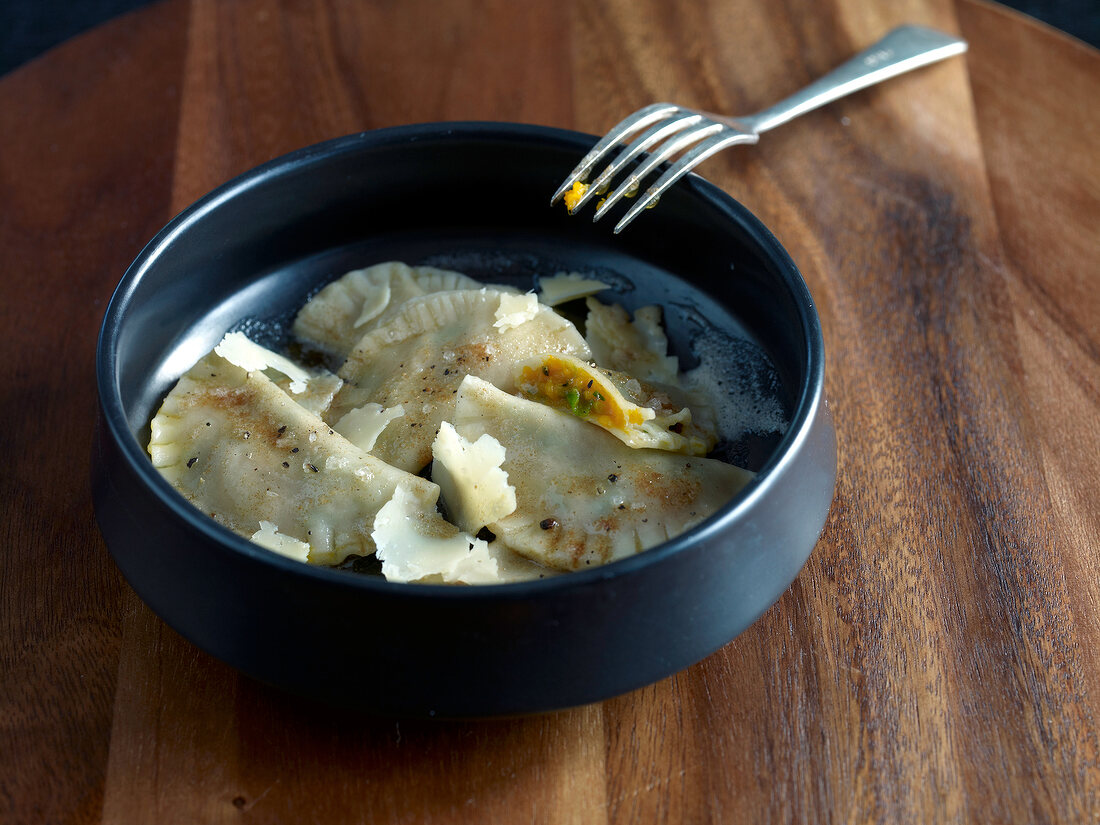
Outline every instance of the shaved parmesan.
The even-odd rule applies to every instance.
[[[501,294],[499,306],[494,315],[495,319],[493,326],[504,332],[518,327],[535,318],[538,311],[538,299],[532,292],[522,294]]]
[[[307,562],[310,549],[310,545],[293,537],[279,533],[277,525],[271,522],[261,520],[259,523],[260,529],[251,536],[251,541],[267,549],[292,559],[303,562]]]
[[[342,417],[333,427],[339,433],[365,452],[369,452],[373,447],[378,437],[390,422],[404,415],[404,408],[399,404],[387,409],[376,403],[370,402],[361,407],[350,411]]]
[[[371,535],[376,547],[376,556],[382,563],[382,573],[388,581],[408,582],[441,581],[447,583],[485,584],[500,581],[497,561],[490,552],[487,543],[460,531],[434,513],[426,513],[414,495],[402,484],[396,487],[393,497],[377,513]]]
[[[343,380],[336,375],[325,370],[321,370],[316,374],[310,376],[303,392],[295,393],[294,401],[310,412],[318,416],[323,416],[327,411],[333,399],[342,386]],[[285,392],[291,395],[291,379],[281,375],[273,377],[273,382]]]
[[[380,315],[390,303],[392,291],[389,282],[383,282],[364,296],[362,308],[358,317],[354,323],[354,328],[361,327]]]
[[[277,370],[292,380],[289,387],[292,394],[299,394],[305,391],[310,376],[308,372],[289,359],[265,348],[253,342],[240,332],[233,332],[225,335],[214,351],[231,363],[249,372],[271,368]]]
[[[593,279],[588,279],[578,273],[560,273],[552,277],[539,279],[540,300],[544,305],[553,306],[583,297],[588,297],[610,287],[606,283]]]
[[[460,527],[472,534],[516,510],[515,488],[509,484],[507,473],[500,467],[505,458],[505,449],[492,435],[484,434],[474,443],[459,435],[451,423],[443,421],[432,447],[432,480],[438,485],[449,516]]]

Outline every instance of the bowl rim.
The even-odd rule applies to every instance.
[[[311,578],[320,584],[380,595],[430,599],[514,601],[620,578],[685,552],[700,539],[720,531],[753,509],[772,489],[807,439],[824,401],[825,351],[820,321],[813,298],[799,269],[773,233],[752,212],[722,189],[691,172],[676,184],[735,225],[761,246],[779,272],[796,305],[801,308],[800,319],[806,377],[799,389],[788,429],[754,478],[718,511],[690,529],[646,551],[596,567],[528,581],[461,587],[450,584],[391,582],[379,576],[354,575],[342,570],[305,564],[263,548],[205,516],[164,479],[130,429],[117,377],[119,331],[130,302],[144,275],[192,225],[219,208],[221,204],[268,180],[367,146],[380,147],[440,140],[522,142],[574,150],[580,158],[598,138],[594,135],[555,127],[499,121],[447,121],[409,124],[359,132],[309,145],[269,160],[226,181],[175,215],[140,251],[115,287],[105,310],[96,346],[96,379],[100,419],[129,467],[166,507],[197,532],[228,549],[281,572]]]

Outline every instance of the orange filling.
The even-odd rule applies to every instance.
[[[578,181],[573,184],[571,189],[564,193],[563,199],[566,206],[571,212],[576,206],[576,205],[589,188],[588,184]]]
[[[522,373],[521,390],[526,397],[566,411],[607,428],[624,429],[626,423],[641,423],[642,419],[638,410],[624,411],[613,399],[604,380],[597,373],[578,368],[572,363],[549,356],[537,367],[525,366]]]

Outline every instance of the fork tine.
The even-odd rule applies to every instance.
[[[642,153],[654,145],[700,122],[705,117],[697,112],[661,121],[652,126],[621,151],[590,185],[588,190],[577,200],[570,212],[575,213],[591,200],[606,190],[607,186],[620,170]]]
[[[597,209],[592,220],[597,221],[622,198],[637,191],[639,183],[656,168],[678,153],[695,143],[725,128],[721,123],[707,121],[697,127],[684,132],[668,141],[655,153],[633,171],[625,183],[620,184],[604,201]]]
[[[744,132],[730,132],[722,131],[694,147],[667,170],[660,177],[630,209],[616,225],[613,231],[617,235],[643,211],[656,203],[657,199],[673,184],[700,163],[716,153],[732,145],[758,142],[758,135]]]
[[[638,110],[621,121],[599,140],[567,177],[551,198],[551,205],[555,202],[577,182],[585,179],[591,170],[601,159],[609,148],[629,135],[654,123],[680,110],[679,106],[667,103],[656,103]]]

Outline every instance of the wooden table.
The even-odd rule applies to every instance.
[[[0,79],[0,257],[10,296],[3,303],[3,549],[0,574],[0,820],[6,823],[425,822],[1100,822],[1100,154],[1100,54],[998,7],[973,0],[702,2],[296,2],[169,0],[103,26]],[[819,305],[829,357],[828,392],[838,429],[840,473],[832,515],[806,568],[777,604],[742,636],[697,666],[630,695],[556,714],[506,721],[424,724],[352,718],[309,706],[247,680],[174,635],[134,596],[111,562],[94,523],[88,488],[95,335],[111,290],[144,242],[178,210],[235,174],[296,147],[366,128],[440,119],[509,119],[600,132],[638,105],[666,99],[719,111],[747,112],[778,99],[903,21],[962,32],[971,52],[811,114],[700,169],[761,216],[797,260]]]

